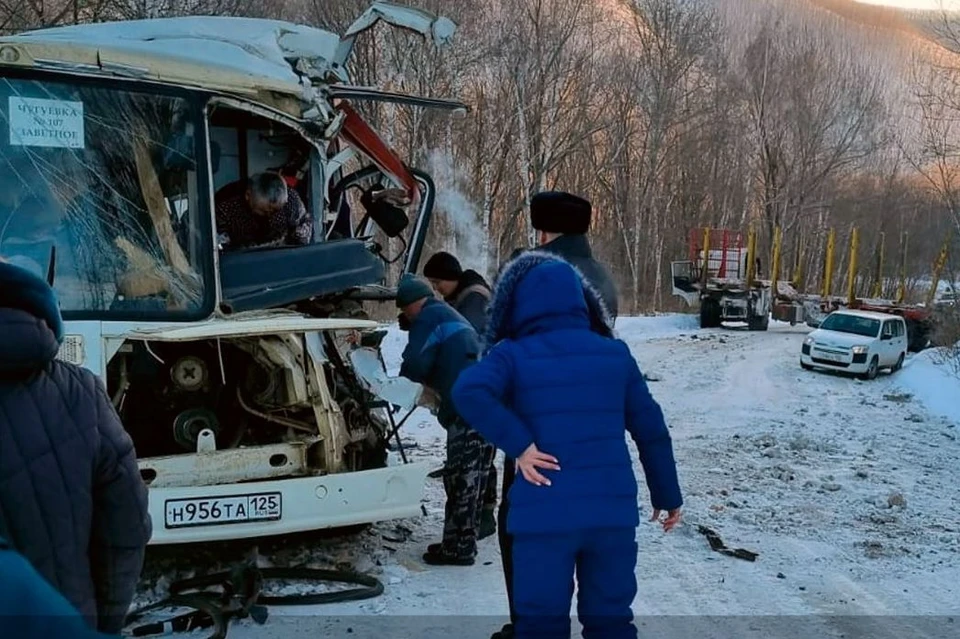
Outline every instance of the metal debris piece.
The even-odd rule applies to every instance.
[[[757,561],[758,553],[741,548],[735,549],[728,548],[718,534],[713,530],[702,525],[698,525],[698,532],[706,537],[712,550],[722,554],[752,562]]]

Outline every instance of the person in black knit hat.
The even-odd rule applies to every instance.
[[[539,245],[535,250],[555,254],[576,267],[599,293],[603,303],[612,320],[618,316],[618,294],[616,285],[608,270],[594,258],[587,236],[592,222],[592,207],[589,201],[576,195],[561,191],[546,191],[534,195],[530,204],[530,219],[532,227],[539,232]],[[507,534],[506,525],[509,503],[506,497],[515,479],[516,468],[513,460],[505,459],[501,493],[501,505],[497,515],[498,537],[510,611],[511,622],[493,635],[491,639],[511,639],[513,635],[513,622],[515,615],[513,592],[513,577],[512,538]],[[511,263],[526,250],[522,248],[514,251],[507,263]]]
[[[487,308],[491,295],[490,287],[482,276],[473,269],[464,270],[456,256],[443,251],[433,254],[424,265],[423,274],[437,293],[449,304],[471,323],[478,335],[482,336],[485,330],[487,321]],[[495,534],[497,525],[496,520],[497,492],[498,475],[495,462],[495,454],[491,454],[488,466],[488,473],[485,491],[481,506],[477,538],[481,540]]]
[[[440,295],[471,323],[480,336],[485,331],[487,306],[491,295],[491,290],[489,285],[480,273],[472,269],[464,270],[456,257],[446,252],[436,252],[426,263],[423,269],[423,275]]]

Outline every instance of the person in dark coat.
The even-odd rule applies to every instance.
[[[586,235],[589,231],[592,219],[592,206],[588,201],[578,196],[558,191],[537,193],[531,200],[530,214],[532,227],[538,231],[540,245],[537,250],[558,256],[574,265],[598,293],[612,322],[616,321],[619,306],[617,289],[607,269],[594,258]],[[511,621],[515,616],[512,593],[512,542],[506,529],[509,507],[507,496],[515,478],[515,463],[505,458],[501,495],[501,505],[497,515],[498,539],[501,551],[501,559],[506,585]],[[507,623],[502,630],[493,635],[491,639],[509,639],[512,635],[512,623]],[[529,249],[520,248],[513,252],[508,261],[512,262]]]
[[[146,487],[140,477],[133,442],[123,428],[99,378],[90,371],[55,359],[65,332],[54,293],[44,280],[25,270],[0,260],[0,527],[11,546],[27,558],[37,571],[85,617],[89,625],[107,634],[119,634],[140,577],[146,546],[152,534]]]
[[[449,304],[469,321],[479,335],[483,335],[487,319],[487,308],[491,295],[490,287],[482,275],[472,269],[464,270],[456,257],[446,252],[436,252],[424,265],[423,274],[437,293]]]
[[[468,320],[481,337],[484,333],[487,321],[487,307],[492,293],[484,277],[472,269],[464,270],[456,257],[446,252],[437,252],[424,264],[423,273],[437,293],[456,310]],[[484,495],[481,505],[480,521],[478,531],[478,540],[484,539],[496,533],[497,482],[498,478],[494,450],[490,460]]]
[[[531,250],[507,265],[495,288],[482,360],[462,373],[453,389],[453,400],[459,415],[516,462],[522,476],[510,487],[507,529],[513,540],[514,637],[570,638],[570,603],[576,574],[578,584],[578,612],[585,638],[624,639],[637,637],[631,606],[637,593],[635,570],[637,556],[636,529],[639,524],[638,487],[625,437],[628,432],[637,446],[653,508],[653,521],[670,511],[662,526],[668,531],[679,522],[682,500],[671,441],[662,411],[650,393],[628,345],[613,337],[612,322],[597,290],[567,261],[547,253]]]
[[[60,637],[74,639],[108,639],[112,637],[119,639],[119,635],[107,635],[94,631],[74,607],[41,576],[25,558],[14,550],[4,538],[0,537],[0,620],[3,624],[4,636],[14,637],[18,639],[48,639]]]
[[[467,320],[446,303],[436,298],[428,282],[412,275],[405,275],[399,284],[396,303],[409,323],[409,341],[403,352],[400,375],[431,389],[439,398],[437,419],[447,432],[447,456],[443,477],[446,494],[445,519],[442,543],[430,545],[422,558],[430,565],[473,565],[476,555],[479,506],[484,490],[487,466],[494,449],[457,414],[450,397],[451,388],[462,371],[475,364],[479,354],[478,336]]]
[[[608,270],[594,258],[590,244],[586,235],[589,231],[592,217],[592,207],[589,201],[575,195],[558,191],[537,193],[531,200],[530,210],[531,224],[540,234],[539,250],[560,256],[575,266],[598,291],[613,321],[618,317],[619,305],[617,288]]]

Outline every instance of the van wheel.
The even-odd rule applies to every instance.
[[[896,363],[891,370],[892,373],[896,373],[902,369],[905,357],[905,353],[901,353]]]
[[[879,360],[877,356],[874,356],[871,360],[867,371],[863,374],[862,374],[861,378],[865,380],[873,380],[877,377],[879,370]]]

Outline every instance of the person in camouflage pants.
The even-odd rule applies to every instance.
[[[397,290],[397,304],[410,337],[402,355],[400,375],[425,386],[437,400],[436,417],[447,432],[447,460],[442,474],[447,495],[443,539],[441,543],[430,545],[423,557],[427,564],[469,566],[475,562],[478,522],[487,473],[493,453],[492,447],[460,418],[450,400],[450,389],[462,371],[476,363],[479,352],[478,336],[468,321],[447,303],[436,298],[427,281],[408,274],[402,278]]]
[[[480,508],[488,480],[488,471],[496,452],[494,447],[488,443],[462,420],[458,418],[447,427],[447,464],[442,478],[446,495],[445,520],[442,543],[428,546],[428,554],[439,554],[443,548],[453,549],[457,558],[472,558],[475,554],[478,537]]]

